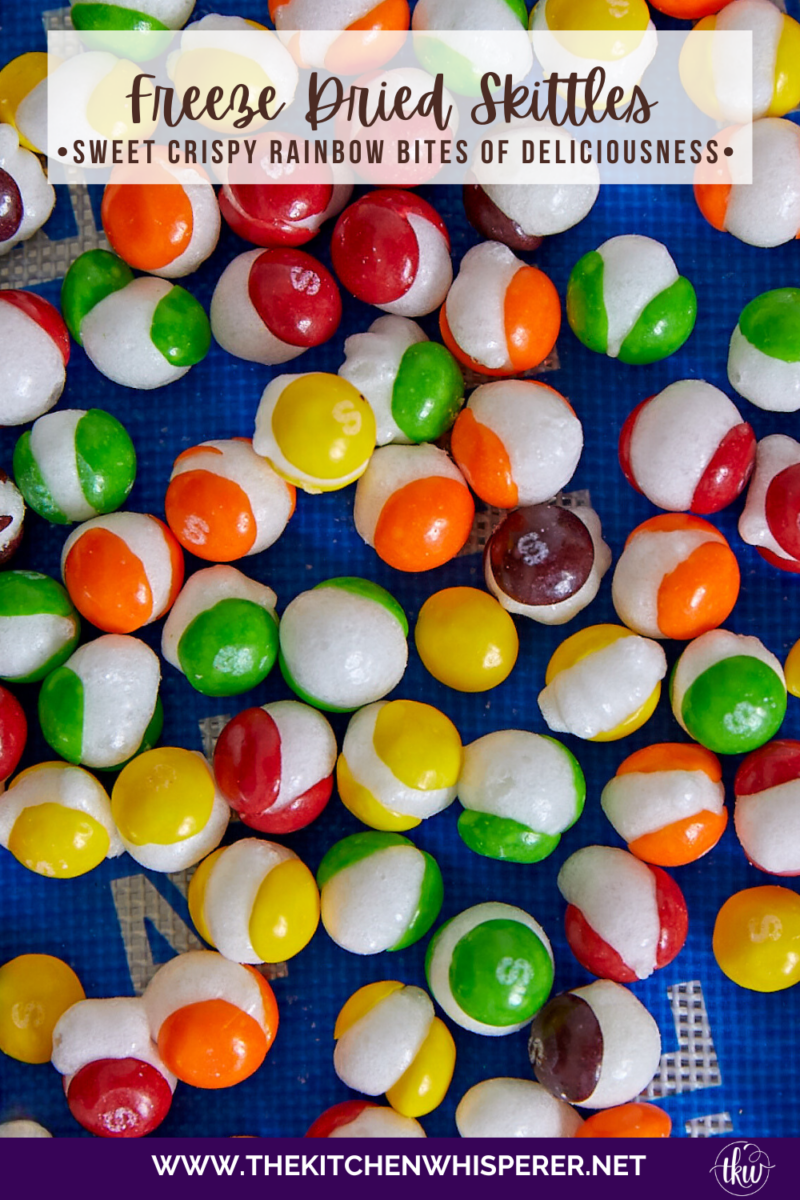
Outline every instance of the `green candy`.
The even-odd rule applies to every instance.
[[[84,319],[97,304],[109,295],[124,288],[134,280],[133,271],[116,255],[106,250],[96,249],[81,254],[70,267],[64,279],[61,294],[61,306],[62,314],[72,336],[82,346],[80,329]]]
[[[749,753],[774,737],[780,727],[786,711],[787,697],[785,686],[774,670],[760,659],[749,655],[735,655],[722,659],[702,672],[685,691],[681,706],[681,716],[688,733],[702,745],[718,754]]]
[[[320,889],[332,878],[341,871],[369,857],[378,851],[395,846],[412,845],[411,841],[399,834],[383,831],[363,831],[344,838],[332,846],[325,854],[318,869],[316,877],[317,884]]]
[[[740,330],[750,344],[767,356],[791,363],[800,362],[800,288],[782,288],[765,292],[750,302],[741,313],[739,320]]]
[[[446,346],[427,341],[413,344],[403,354],[393,387],[391,409],[393,419],[405,436],[415,443],[434,441],[451,427],[463,403],[464,379],[456,361]]]
[[[404,610],[392,595],[380,585],[369,580],[359,577],[340,577],[325,581],[316,585],[317,589],[336,587],[380,604],[393,615],[401,626],[404,636],[408,637],[408,623]]]
[[[23,626],[19,625],[19,633],[15,633],[14,618],[43,618],[42,625],[47,626],[47,617],[68,622],[64,627],[54,630],[50,639],[49,654],[44,651],[44,655],[34,668],[21,674],[5,671],[0,677],[12,682],[38,682],[68,659],[77,645],[80,634],[80,619],[64,588],[55,580],[38,572],[15,570],[0,573],[0,621],[9,623],[5,631],[0,624],[0,672],[9,660],[3,649],[2,641],[7,636],[12,644],[10,651],[13,655],[13,643],[23,634]]]
[[[692,284],[684,277],[679,277],[673,284],[658,295],[646,306],[633,328],[622,343],[618,358],[625,363],[642,365],[658,361],[672,354],[682,346],[693,330],[697,311],[696,295]]]
[[[536,863],[548,857],[558,845],[561,839],[561,834],[550,835],[536,832],[518,821],[475,811],[465,810],[458,818],[458,833],[466,845],[473,851],[486,857],[522,863]]]
[[[78,31],[106,31],[129,32],[168,31],[168,27],[153,17],[138,11],[111,4],[86,2],[74,4],[71,10],[72,23]]]
[[[508,919],[493,919],[481,923],[462,936],[454,947],[449,968],[449,983],[454,999],[470,1017],[487,1025],[501,1027],[530,1020],[545,1002],[552,988],[554,973],[552,960],[540,938],[527,925]]]
[[[277,620],[270,611],[252,601],[240,598],[227,598],[219,601],[212,607],[198,614],[188,625],[178,642],[178,658],[184,674],[193,687],[204,695],[219,697],[241,694],[263,682],[275,663],[278,650]]]
[[[84,690],[82,681],[75,672],[64,665],[53,671],[44,681],[39,695],[38,714],[43,736],[50,746],[63,758],[78,765],[82,760],[84,713]]]
[[[152,342],[173,367],[190,367],[201,361],[208,352],[211,342],[210,324],[206,312],[197,300],[182,287],[176,285],[157,303],[153,316],[150,332]]]
[[[580,259],[573,269],[568,282],[566,302],[568,321],[573,331],[583,344],[595,352],[606,353],[608,336],[608,319],[603,298],[604,259],[597,251],[591,251]]]
[[[45,459],[41,464],[34,454],[31,431],[25,432],[18,441],[14,452],[13,465],[16,482],[29,506],[45,519],[57,524],[65,524],[118,509],[124,502],[132,488],[136,473],[136,455],[131,439],[120,422],[110,414],[98,409],[92,409],[82,415],[73,430],[70,422],[74,415],[68,410],[47,414],[38,420],[55,426],[65,425],[63,440],[51,439]],[[82,495],[94,513],[70,510],[68,496],[55,497],[45,481],[45,473],[56,479],[64,474],[63,462],[58,461],[60,456],[73,455]]]

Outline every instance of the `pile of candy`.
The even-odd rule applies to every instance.
[[[88,249],[68,266],[57,307],[34,290],[0,290],[0,423],[12,427],[0,478],[1,562],[0,580],[0,838],[0,897],[37,887],[61,921],[75,921],[83,874],[117,882],[142,867],[153,890],[180,882],[190,948],[151,970],[138,995],[113,995],[51,942],[0,952],[0,1062],[53,1063],[74,1121],[98,1137],[174,1132],[175,1089],[227,1090],[257,1073],[279,1030],[311,1014],[328,1046],[320,1094],[337,1100],[306,1130],[309,1137],[426,1137],[423,1119],[447,1099],[460,1137],[666,1137],[672,1125],[665,1109],[637,1101],[658,1074],[662,1040],[645,980],[679,960],[688,935],[713,958],[717,995],[784,990],[799,982],[800,900],[790,884],[726,890],[713,935],[694,921],[709,854],[729,854],[741,879],[800,875],[800,744],[780,731],[800,684],[799,657],[746,622],[748,573],[790,589],[800,568],[800,444],[760,418],[800,409],[800,289],[786,285],[739,298],[725,374],[740,400],[668,364],[704,318],[703,300],[662,242],[621,227],[552,278],[529,258],[591,212],[598,190],[587,190],[558,225],[550,195],[521,204],[501,190],[469,183],[463,207],[480,235],[465,242],[461,199],[400,190],[225,185],[218,196],[200,170],[146,191],[115,177],[102,198],[102,222],[113,250]],[[698,183],[697,203],[710,224],[756,246],[778,246],[800,230],[788,167],[785,204],[763,180],[772,154],[800,164],[797,125],[783,118],[800,96],[756,123],[753,193]],[[36,86],[37,64],[19,59],[0,69],[0,256],[36,234],[56,200],[14,121],[13,98]],[[616,382],[647,375],[613,432],[622,474],[657,516],[618,477],[616,509],[581,492],[610,421],[547,382],[563,362]],[[404,28],[412,18],[406,0],[337,4],[336,29]],[[182,28],[194,5],[145,1],[116,6],[133,28]],[[448,1097],[457,1059],[484,1037],[498,1073]],[[275,0],[269,13],[278,30],[314,29],[326,6]],[[0,1136],[49,1136],[18,1103],[3,1086]],[[453,4],[420,0],[413,27],[436,32],[456,22]],[[71,11],[77,29],[105,29],[107,6],[80,0]],[[497,897],[470,892],[470,868],[487,860]],[[559,29],[565,5],[541,0],[533,26]],[[738,755],[729,830],[721,761]],[[187,731],[196,715],[218,718],[213,746]],[[257,1129],[297,1136],[274,1104]],[[526,5],[506,0],[508,27],[524,28]],[[638,0],[630,28],[647,30],[650,12]],[[168,387],[162,411],[138,393]],[[727,513],[748,486],[736,533]],[[247,405],[222,403],[228,377]],[[318,1019],[333,992],[338,1018]],[[297,374],[281,365],[306,353]]]

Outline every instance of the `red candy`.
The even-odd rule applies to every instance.
[[[0,301],[13,305],[38,324],[47,335],[52,339],[61,355],[65,368],[69,361],[70,353],[70,342],[69,335],[65,322],[56,308],[44,298],[33,292],[10,289],[0,291]]]
[[[23,710],[17,699],[6,689],[0,686],[0,783],[9,778],[16,768],[25,747],[27,736],[27,721]]]
[[[734,781],[736,800],[734,819],[737,836],[750,862],[760,870],[779,876],[800,876],[800,740],[779,739],[768,743],[746,757],[740,766]]]
[[[349,185],[304,182],[297,184],[253,183],[225,184],[219,195],[219,204],[223,217],[236,234],[258,246],[300,246],[315,236],[324,221],[338,214],[346,203],[352,190]]]
[[[334,268],[343,285],[356,297],[395,315],[417,317],[433,311],[444,299],[452,278],[449,234],[438,213],[426,202],[413,193],[397,189],[384,189],[365,195],[342,213],[335,227],[331,247]]]
[[[71,1113],[80,1124],[96,1137],[142,1137],[152,1132],[163,1122],[171,1106],[172,1092],[164,1076],[152,1065],[133,1058],[104,1059],[89,1063],[75,1074],[68,1087],[67,1100]]]

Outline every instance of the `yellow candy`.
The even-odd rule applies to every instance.
[[[548,685],[559,673],[572,667],[579,661],[625,637],[636,636],[625,627],[611,624],[600,624],[582,630],[566,639],[556,650],[550,659],[546,672],[545,681]],[[661,686],[660,681],[645,702],[625,719],[612,729],[587,740],[602,742],[618,740],[640,728],[653,714],[660,698]]]
[[[0,123],[9,124],[16,128],[16,112],[20,104],[31,91],[48,75],[48,54],[43,52],[27,52],[8,62],[0,71]],[[37,148],[24,136],[20,135],[20,146],[37,153]]]
[[[375,723],[373,742],[376,753],[397,778],[406,786],[426,791],[454,786],[457,782],[461,766],[462,752],[461,740],[452,722],[439,710],[424,703],[400,700],[388,703],[381,708]]]
[[[404,1116],[416,1117],[429,1113],[441,1103],[448,1089],[455,1068],[456,1048],[452,1036],[440,1018],[435,1018],[427,1036],[412,1064],[396,1083],[386,1093],[390,1105]]]
[[[491,595],[485,592],[466,587],[444,589],[430,597],[421,608],[415,631],[416,646],[425,667],[436,679],[450,687],[463,692],[481,692],[497,686],[507,678],[515,664],[519,647],[518,635],[512,618]]]
[[[214,864],[225,851],[225,847],[220,847],[207,856],[197,867],[190,881],[187,898],[190,915],[197,931],[205,942],[213,946],[214,942],[205,920],[204,909],[206,888]]]
[[[57,1022],[67,1009],[85,998],[84,990],[75,972],[62,960],[46,954],[26,954],[9,961],[0,968],[0,1051],[22,1062],[36,1064],[48,1062],[52,1054],[52,1033]]]
[[[136,757],[122,770],[112,791],[112,811],[121,835],[135,846],[155,844],[168,845],[188,839],[204,829],[211,815],[215,791],[212,776],[203,759],[193,752],[181,748],[167,747],[148,751]]]
[[[784,13],[783,22],[783,29],[778,43],[775,66],[775,83],[771,104],[767,116],[781,116],[796,109],[800,104],[800,24]]]
[[[785,679],[788,692],[796,697],[800,697],[800,640],[794,644],[787,657],[784,666]]]
[[[800,982],[800,896],[788,888],[768,885],[740,891],[728,899],[718,913],[713,934],[713,952],[720,969],[733,982],[746,989],[767,993],[783,990]]]
[[[92,870],[104,860],[109,850],[110,840],[107,830],[89,814],[54,802],[30,806],[22,811],[15,822],[9,838],[8,849],[27,868],[39,874],[56,878],[73,878]]]
[[[401,990],[405,985],[398,981],[380,981],[364,986],[352,994],[340,1011],[335,1024],[334,1037],[337,1041],[345,1032],[392,993]]]
[[[335,490],[356,479],[365,470],[375,445],[376,430],[373,412],[361,395],[347,380],[333,374],[313,373],[297,377],[282,390],[275,404],[272,415],[272,432],[281,454],[290,468],[288,474],[280,463],[272,464],[292,482],[304,487],[310,479],[320,490]]]
[[[364,823],[376,829],[391,832],[402,832],[415,827],[421,823],[421,819],[405,814],[400,814],[384,805],[365,787],[355,779],[344,755],[340,755],[337,764],[337,788],[342,802],[351,813]]]
[[[253,947],[264,962],[280,962],[294,956],[309,943],[319,923],[320,907],[319,893],[313,875],[300,859],[290,859],[273,868],[260,885],[250,917],[249,934]]]
[[[639,32],[646,28],[650,19],[649,9],[644,0],[576,0],[546,0],[546,14],[548,26],[551,30],[598,31],[602,30]]]

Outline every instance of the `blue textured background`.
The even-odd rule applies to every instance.
[[[550,240],[531,259],[551,275],[562,297],[573,262],[612,235],[635,232],[663,240],[699,295],[697,328],[681,352],[650,367],[628,367],[587,351],[564,325],[558,344],[562,368],[548,379],[570,399],[585,427],[585,452],[570,488],[589,488],[616,560],[629,530],[656,511],[623,480],[615,452],[620,425],[634,405],[678,378],[701,377],[729,391],[725,367],[729,335],[744,304],[764,289],[799,284],[800,243],[771,250],[753,249],[711,229],[699,215],[688,187],[605,187],[590,215],[577,228]],[[673,872],[687,899],[691,921],[686,947],[674,963],[634,989],[658,1020],[666,1052],[677,1047],[665,989],[676,982],[698,978],[703,985],[723,1086],[675,1096],[663,1102],[680,1137],[686,1120],[726,1110],[737,1136],[794,1135],[797,1130],[796,1070],[800,1043],[800,989],[768,996],[742,991],[723,977],[710,954],[714,916],[728,895],[744,887],[774,882],[747,864],[731,827],[706,859]],[[425,941],[404,952],[360,959],[336,948],[321,928],[309,947],[289,963],[289,976],[275,983],[282,1024],[274,1047],[257,1076],[234,1090],[207,1094],[179,1084],[170,1115],[160,1131],[166,1135],[301,1135],[320,1111],[349,1095],[332,1070],[334,1016],[355,987],[385,977],[422,985]],[[74,343],[61,407],[103,407],[123,419],[135,442],[141,467],[128,507],[161,515],[171,464],[179,452],[200,440],[250,434],[260,393],[274,372],[233,358],[214,346],[205,361],[180,381],[157,393],[133,393],[102,378]],[[469,853],[456,835],[458,804],[412,833],[419,845],[437,856],[446,883],[442,920],[477,902],[494,899],[521,905],[540,920],[554,943],[557,991],[590,981],[567,948],[562,931],[563,904],[554,882],[562,861],[579,846],[596,842],[620,844],[599,808],[599,793],[622,759],[641,745],[683,737],[663,697],[652,721],[622,744],[597,745],[566,739],[584,768],[589,788],[585,814],[551,858],[536,866],[498,864]],[[0,963],[23,952],[46,952],[65,957],[78,972],[89,996],[129,995],[132,990],[109,881],[141,870],[127,855],[79,880],[56,882],[36,877],[0,850]],[[412,624],[424,599],[445,585],[483,583],[477,554],[422,576],[403,576],[384,566],[356,535],[352,523],[353,488],[323,497],[299,496],[296,514],[278,545],[237,565],[277,590],[280,611],[302,589],[337,574],[364,574],[387,586],[405,606]],[[551,629],[519,619],[520,660],[506,684],[483,696],[461,696],[430,680],[411,645],[409,669],[396,694],[436,703],[456,722],[465,743],[490,730],[517,726],[545,732],[535,699],[555,645],[578,627],[614,618],[608,573],[595,604],[567,628]],[[799,578],[770,569],[735,533],[741,502],[713,519],[735,547],[742,568],[742,592],[728,627],[759,635],[782,660],[800,633]],[[496,1075],[529,1076],[525,1033],[491,1040],[454,1029],[459,1053],[448,1099],[422,1122],[430,1135],[455,1135],[453,1111],[463,1092],[478,1080]],[[29,1067],[0,1055],[0,1120],[28,1114],[60,1136],[81,1136],[64,1103],[60,1079],[49,1066]],[[223,702],[203,698],[166,664],[162,693],[166,716],[163,743],[200,748],[198,720],[222,711],[232,712],[289,695],[276,671],[257,692]],[[285,840],[314,870],[332,842],[360,827],[335,797],[316,825]],[[13,4],[0,20],[0,63],[27,49],[44,49],[42,25],[34,6]],[[346,334],[366,328],[377,313],[344,294],[344,318],[337,336],[289,369],[336,371]],[[65,531],[30,515],[23,548],[14,563],[56,574]],[[458,189],[421,189],[443,215],[452,236],[455,263],[478,238],[465,221]],[[221,269],[246,246],[225,227],[217,252],[184,284],[207,306]],[[765,413],[737,400],[759,437],[775,431],[798,436],[797,416]],[[266,21],[267,3],[222,1],[197,7],[195,17],[216,9]],[[68,197],[62,194],[47,230],[53,237],[74,233]],[[154,885],[187,920],[186,904],[168,879],[150,873]],[[18,430],[0,430],[0,464],[8,469]],[[800,737],[800,704],[791,697],[783,735]],[[329,264],[329,226],[305,248]],[[53,756],[34,732],[23,765]],[[37,688],[16,689],[33,718]],[[58,304],[58,282],[34,289]],[[161,624],[141,633],[157,649]],[[171,951],[154,935],[153,954],[164,959]],[[685,27],[654,13],[660,28]],[[726,782],[729,789],[738,759],[726,763]],[[682,646],[666,644],[670,664]],[[333,719],[340,740],[346,720]],[[435,320],[421,322],[436,337]],[[203,565],[187,556],[188,571]]]

